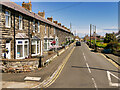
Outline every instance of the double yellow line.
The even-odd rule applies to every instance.
[[[46,84],[42,86],[42,88],[46,88],[50,86],[51,84],[55,82],[55,81],[59,76],[65,65],[71,55],[75,48],[74,46],[71,51],[64,60],[59,69],[58,70],[58,71],[50,81]]]

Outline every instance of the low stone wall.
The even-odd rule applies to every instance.
[[[32,71],[36,69],[38,69],[39,61],[40,60],[36,60],[32,61],[33,60],[29,61],[1,61],[0,64],[1,64],[0,67],[1,67],[0,70],[1,68],[2,72],[7,73],[15,73],[28,72]]]

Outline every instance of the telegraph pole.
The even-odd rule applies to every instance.
[[[95,46],[96,44],[96,25],[95,27]]]
[[[90,48],[91,46],[91,36],[92,24],[90,24]]]

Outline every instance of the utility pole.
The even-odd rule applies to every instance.
[[[96,25],[95,27],[95,51],[96,49]]]
[[[90,24],[90,48],[91,46],[91,36],[92,24]]]

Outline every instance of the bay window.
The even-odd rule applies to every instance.
[[[34,40],[32,42],[32,47],[31,45],[32,49],[32,56],[36,56],[36,55],[40,54],[40,41]]]
[[[5,26],[10,28],[11,22],[11,15],[10,11],[5,10],[7,11],[5,11],[5,15],[6,21]]]
[[[24,59],[22,58],[28,57],[29,51],[28,47],[30,47],[28,45],[28,43],[29,45],[28,40],[16,40],[16,59]]]

